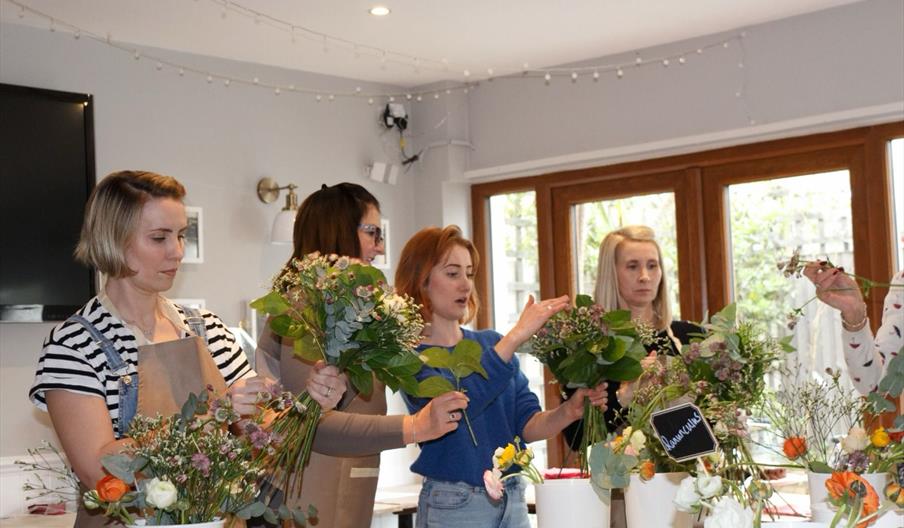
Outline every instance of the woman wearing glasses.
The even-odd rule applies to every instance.
[[[379,452],[437,438],[457,428],[458,424],[448,420],[449,413],[467,407],[467,400],[461,393],[453,392],[436,399],[415,415],[386,415],[385,386],[374,378],[374,389],[368,397],[349,390],[334,411],[325,413],[317,429],[310,461],[305,473],[300,497],[288,497],[289,506],[305,508],[311,503],[318,509],[318,526],[338,528],[357,528],[370,526],[379,471]],[[368,263],[384,252],[379,203],[375,197],[362,186],[350,183],[342,183],[332,186],[323,186],[304,200],[297,214],[294,227],[294,250],[291,258],[300,258],[315,251],[325,254],[333,253],[360,259]],[[259,374],[279,379],[288,390],[299,392],[305,388],[305,381],[316,372],[336,374],[335,368],[306,362],[295,355],[293,340],[278,336],[267,327],[258,339],[256,366]]]

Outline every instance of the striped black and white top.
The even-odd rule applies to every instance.
[[[29,398],[40,409],[47,410],[45,395],[46,391],[59,389],[104,398],[111,418],[115,437],[119,438],[119,376],[109,370],[104,353],[94,341],[86,328],[75,321],[65,321],[53,329],[46,339],[39,359],[34,382],[29,391]],[[208,348],[228,387],[237,380],[254,374],[241,347],[219,317],[203,308],[200,312],[205,324]],[[128,374],[137,374],[137,347],[145,341],[139,342],[131,328],[107,309],[99,298],[95,297],[77,312],[88,320],[106,337],[111,340],[124,361],[128,364]],[[175,310],[182,319],[182,327],[188,329],[186,315],[181,307],[176,306]],[[170,307],[175,306],[164,300]]]

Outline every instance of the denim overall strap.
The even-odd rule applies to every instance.
[[[67,319],[79,323],[89,332],[96,344],[105,355],[107,366],[113,374],[119,376],[119,416],[118,420],[120,437],[127,434],[130,422],[137,412],[138,400],[138,377],[137,373],[130,375],[128,371],[128,365],[122,358],[112,341],[105,336],[91,323],[81,315],[76,314]]]
[[[205,322],[199,311],[195,308],[186,306],[181,306],[186,315],[186,321],[193,334],[204,339],[205,344],[208,344]]]

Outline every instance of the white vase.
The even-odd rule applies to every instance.
[[[555,528],[571,526],[579,526],[583,528],[608,528],[610,521],[610,507],[601,500],[591,486],[589,479],[553,479],[535,485],[536,509],[538,528]]]
[[[225,519],[217,519],[207,522],[183,524],[175,525],[171,524],[159,525],[149,525],[145,519],[138,519],[135,524],[125,525],[129,528],[146,528],[150,527],[159,528],[223,528],[225,525]]]
[[[899,528],[904,527],[904,512],[898,511],[893,509],[884,513],[875,520],[875,523],[870,525],[870,528]],[[884,473],[867,473],[860,476],[874,488],[880,499],[880,505],[883,501],[884,493],[888,475]]]
[[[689,474],[684,472],[658,473],[649,481],[644,481],[636,474],[631,474],[629,487],[625,490],[625,504],[627,528],[691,528],[693,524],[693,516],[688,513],[678,511],[673,501],[681,481]]]
[[[803,521],[793,520],[789,521],[762,522],[761,526],[763,528],[826,528],[830,525],[825,522]]]
[[[831,521],[835,513],[828,501],[828,492],[825,486],[825,482],[832,476],[828,473],[818,473],[807,471],[811,515],[811,520],[818,522],[827,523]]]

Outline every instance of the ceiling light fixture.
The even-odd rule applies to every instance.
[[[381,17],[389,15],[391,11],[387,6],[378,5],[370,8],[369,13],[374,16]]]

